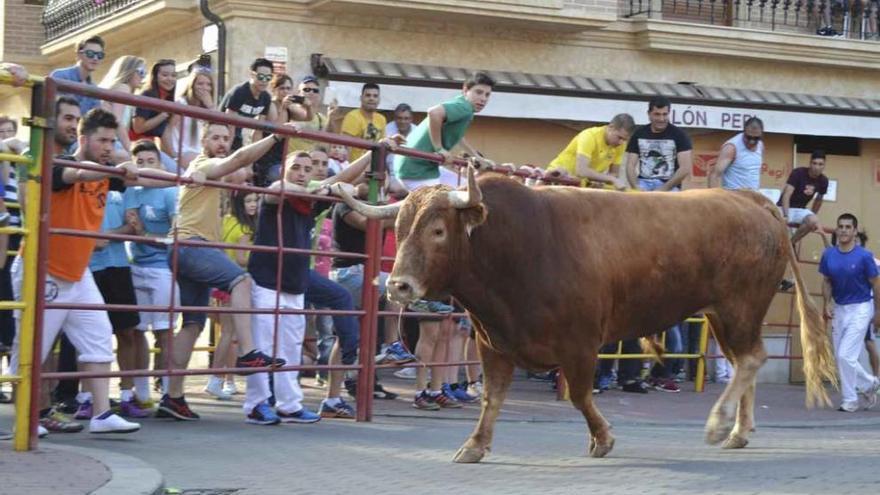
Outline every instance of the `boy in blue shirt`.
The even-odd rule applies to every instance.
[[[825,317],[832,319],[832,336],[836,355],[842,398],[839,410],[843,412],[856,412],[859,408],[859,396],[861,396],[866,409],[873,407],[878,399],[877,393],[880,388],[880,380],[866,371],[859,362],[865,331],[872,319],[875,325],[880,324],[880,313],[875,313],[875,306],[879,305],[877,299],[880,294],[880,277],[871,252],[855,243],[859,220],[853,215],[846,212],[838,217],[836,233],[838,244],[826,249],[821,258],[819,270],[824,277]]]
[[[156,188],[128,187],[123,195],[126,221],[135,227],[135,235],[159,238],[166,238],[177,212],[178,187],[170,182],[168,187]],[[175,283],[168,262],[168,251],[164,245],[144,243],[130,243],[132,257],[131,274],[138,306],[169,306],[172,301],[172,287]],[[152,330],[159,353],[155,357],[155,369],[163,368],[162,350],[167,348],[168,331],[176,319],[167,312],[141,312],[137,330],[142,333],[137,337],[145,340],[143,332]],[[135,143],[131,150],[132,159],[139,169],[163,170],[159,150],[152,141],[142,140]],[[134,381],[137,399],[143,403],[151,403],[149,377],[136,377]],[[149,363],[147,352],[137,357],[141,369],[146,369]],[[179,290],[174,290],[174,304],[179,306]]]

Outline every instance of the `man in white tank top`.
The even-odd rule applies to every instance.
[[[758,190],[760,186],[760,176],[763,159],[764,146],[762,141],[763,125],[762,121],[756,117],[751,117],[745,122],[743,132],[738,134],[726,142],[722,147],[715,166],[709,177],[709,188],[720,186],[728,190]]]

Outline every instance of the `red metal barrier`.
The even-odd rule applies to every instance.
[[[40,203],[40,241],[37,282],[39,286],[45,285],[49,235],[79,236],[120,241],[143,242],[171,246],[172,281],[176,280],[178,268],[178,247],[193,246],[277,253],[276,302],[274,309],[241,309],[226,307],[186,307],[172,304],[165,306],[97,305],[47,303],[40,297],[36,303],[37,312],[36,329],[42,329],[42,317],[45,309],[84,309],[149,312],[166,312],[176,315],[188,310],[214,314],[273,314],[276,321],[272,356],[276,356],[278,318],[284,314],[360,316],[360,365],[304,365],[254,369],[221,368],[207,369],[174,369],[171,359],[174,339],[169,339],[165,354],[165,370],[133,370],[102,373],[67,372],[61,373],[43,373],[42,379],[134,376],[183,376],[213,374],[217,372],[319,370],[357,370],[357,421],[368,421],[372,419],[374,376],[376,370],[395,367],[457,366],[480,363],[476,361],[463,361],[455,363],[413,363],[405,365],[376,365],[372,358],[377,342],[378,316],[396,316],[410,318],[449,318],[466,314],[440,315],[429,313],[400,313],[378,310],[379,294],[377,284],[380,268],[382,239],[379,220],[367,219],[366,253],[331,252],[283,247],[282,208],[277,209],[278,246],[253,246],[183,239],[178,239],[176,229],[167,240],[117,234],[108,234],[49,227],[52,167],[59,166],[108,172],[106,167],[52,158],[53,134],[50,129],[44,142],[44,159],[42,169],[43,194]],[[284,253],[365,259],[361,310],[348,311],[330,310],[288,310],[279,308],[283,259]],[[378,185],[385,177],[386,146],[356,138],[317,131],[301,130],[178,103],[108,90],[75,82],[46,78],[46,114],[49,121],[54,120],[54,101],[56,92],[71,93],[90,96],[108,101],[191,117],[196,119],[253,129],[286,137],[296,137],[372,150],[372,162],[368,173],[371,189],[370,200],[375,202]],[[264,188],[208,180],[198,182],[203,186],[289,197],[297,197],[326,201],[338,201],[334,198],[286,191],[270,191]],[[581,180],[567,177],[553,177],[501,167],[500,172],[528,179],[540,178],[548,183],[579,185]],[[404,148],[395,148],[393,153],[441,162],[441,155]],[[145,170],[140,175],[182,185],[192,184],[194,179],[178,175],[172,180]],[[39,397],[41,382],[39,367],[35,367],[31,397]],[[38,401],[34,400],[31,406],[31,429],[36,430]],[[35,331],[35,349],[41,349],[42,331]],[[455,165],[468,165],[466,160],[457,160]]]

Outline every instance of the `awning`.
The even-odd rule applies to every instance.
[[[526,118],[605,122],[618,113],[629,113],[641,124],[647,123],[647,100],[654,95],[666,95],[673,103],[672,122],[683,127],[738,131],[747,117],[757,115],[764,121],[766,132],[880,139],[880,100],[716,87],[682,83],[675,84],[612,80],[577,76],[548,75],[495,71],[488,71],[498,83],[489,104],[481,115],[509,118]],[[417,111],[422,111],[459,93],[462,83],[473,69],[355,60],[329,57],[313,56],[315,73],[331,81],[327,98],[336,98],[341,106],[358,107],[361,84],[370,81],[382,85],[382,110],[390,110],[399,103],[408,103]]]

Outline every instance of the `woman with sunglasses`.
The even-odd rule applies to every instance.
[[[166,112],[160,112],[149,108],[137,107],[131,122],[129,137],[131,141],[146,139],[154,141],[159,140],[160,149],[162,150],[161,159],[164,168],[171,172],[177,172],[177,164],[170,155],[173,151],[170,145],[171,139],[171,126],[167,125],[171,122],[172,115]],[[144,89],[140,93],[140,95],[170,101],[174,100],[177,78],[175,61],[168,59],[160,59],[152,67]]]
[[[140,88],[146,75],[145,62],[143,58],[132,56],[123,56],[116,59],[107,73],[98,86],[102,88],[131,94]],[[129,136],[129,127],[133,114],[133,108],[128,105],[105,101],[101,103],[105,109],[113,113],[119,124],[114,154],[114,162],[119,163],[130,158],[128,151],[132,145]]]
[[[171,153],[182,169],[186,169],[191,161],[202,151],[201,138],[203,129],[198,120],[185,116],[173,120],[170,143]],[[215,109],[214,100],[214,80],[210,69],[202,67],[195,67],[186,80],[182,94],[175,101],[179,103],[209,109]]]

